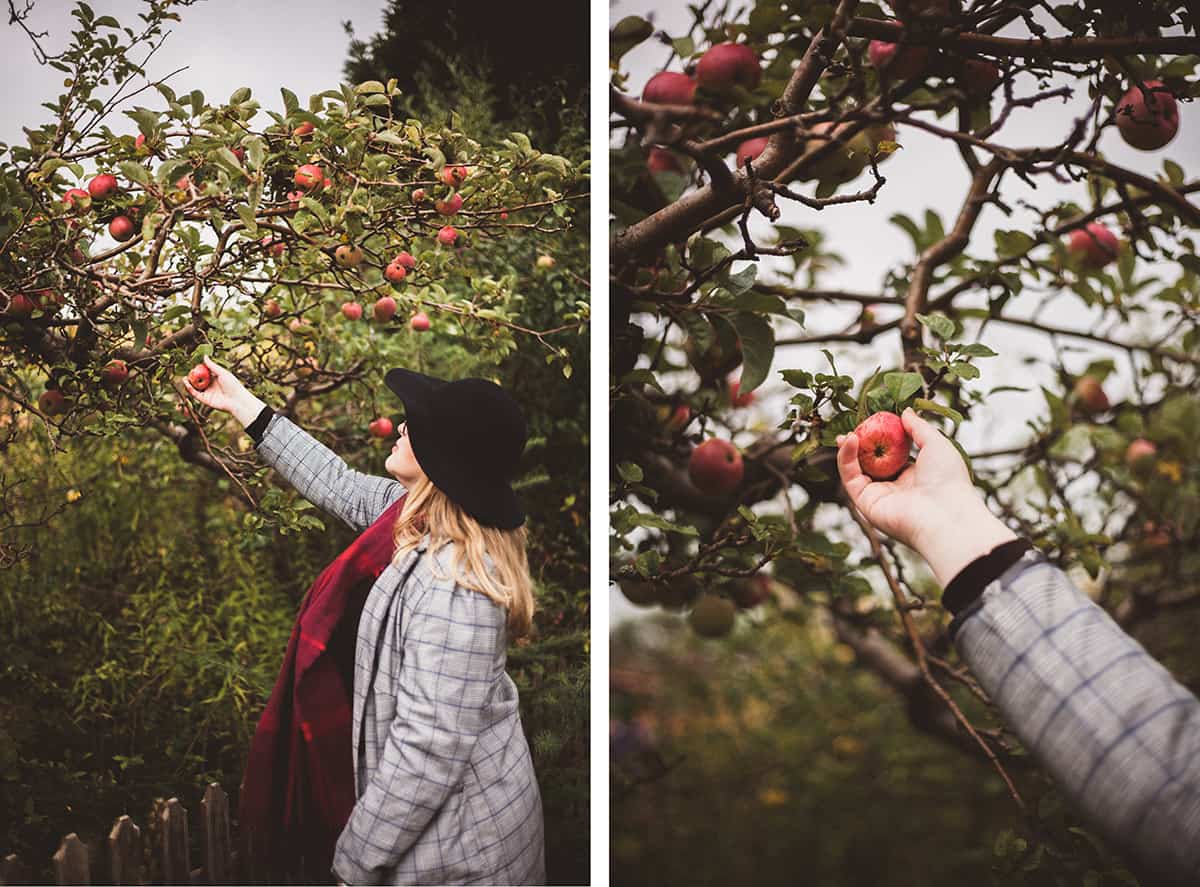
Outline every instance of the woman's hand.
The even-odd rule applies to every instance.
[[[862,472],[858,459],[859,441],[853,432],[838,438],[838,470],[850,499],[867,521],[884,533],[912,547],[928,561],[939,582],[945,585],[968,563],[1003,542],[1018,537],[989,512],[984,501],[971,482],[967,466],[956,448],[942,433],[909,408],[901,415],[901,423],[920,450],[915,464],[907,467],[895,481],[873,481]]]
[[[185,376],[184,384],[191,396],[200,402],[211,408],[231,413],[245,427],[254,420],[265,405],[262,401],[251,393],[232,372],[220,366],[206,355],[203,360],[210,371],[212,379],[208,387],[202,391],[195,388]]]

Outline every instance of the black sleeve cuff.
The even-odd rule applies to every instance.
[[[274,414],[274,410],[268,406],[264,406],[257,417],[246,428],[247,433],[251,436],[256,446],[260,444],[265,433],[267,426]]]
[[[997,578],[1020,559],[1023,554],[1033,546],[1028,539],[1020,538],[1000,544],[984,555],[977,558],[966,566],[947,584],[942,597],[942,605],[956,616],[972,605],[981,595],[986,586]]]

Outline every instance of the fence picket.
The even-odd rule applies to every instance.
[[[122,815],[116,819],[108,837],[111,872],[112,885],[141,885],[141,830],[128,815]]]
[[[202,813],[202,830],[206,883],[216,885],[227,883],[232,872],[231,861],[231,852],[232,846],[228,799],[226,794],[217,783],[211,783],[206,789],[201,803]]]
[[[191,885],[190,853],[188,835],[187,811],[176,797],[172,797],[164,804],[161,815],[161,861],[163,883],[170,885]]]
[[[90,885],[90,868],[87,845],[73,832],[66,836],[53,856],[56,881],[57,885]]]

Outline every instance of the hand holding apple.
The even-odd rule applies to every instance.
[[[210,383],[202,390],[195,387],[190,377],[184,380],[184,384],[190,394],[197,400],[213,409],[229,412],[244,426],[249,425],[258,415],[265,404],[245,388],[239,379],[229,370],[219,365],[209,357],[205,356],[202,363],[197,365],[192,371],[202,368],[209,373]]]
[[[904,429],[920,449],[916,462],[891,481],[873,481],[863,472],[859,459],[859,441],[854,431],[838,438],[838,471],[852,504],[873,527],[916,550],[929,564],[939,582],[944,586],[968,563],[1003,542],[1017,536],[988,510],[987,506],[971,482],[967,466],[956,448],[940,431],[909,408],[899,417]]]

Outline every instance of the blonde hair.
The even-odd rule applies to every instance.
[[[505,530],[481,525],[452,501],[426,477],[422,476],[408,491],[407,499],[393,528],[394,553],[393,562],[398,563],[403,556],[418,545],[427,532],[430,537],[430,552],[436,552],[446,545],[454,543],[454,581],[466,588],[480,592],[508,611],[507,627],[510,639],[523,636],[529,632],[535,607],[526,551],[526,529]],[[491,557],[493,569],[489,570],[484,560],[485,554]]]

